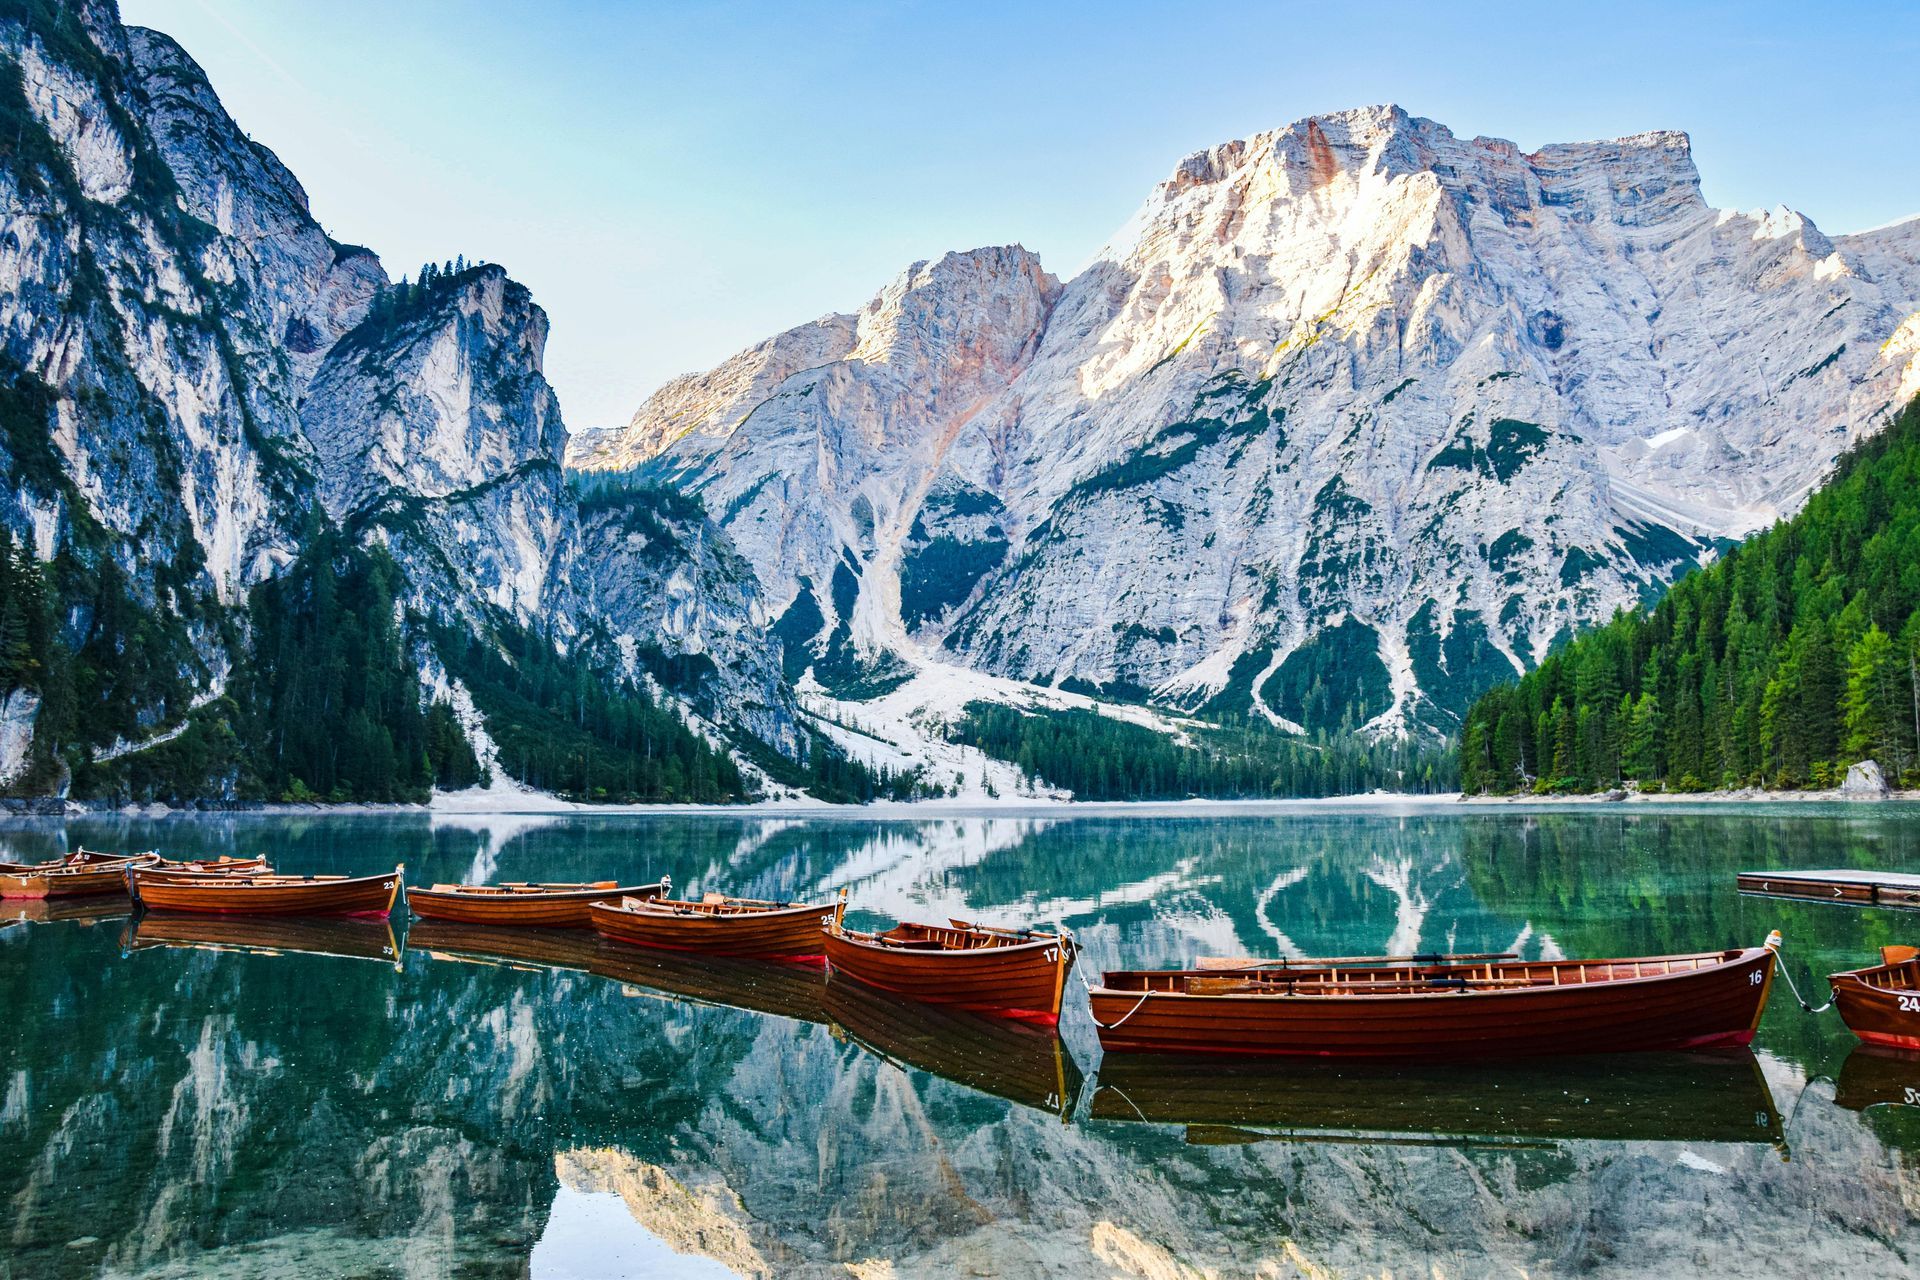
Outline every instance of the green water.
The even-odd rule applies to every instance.
[[[137,929],[109,902],[87,919],[23,920],[0,928],[0,1276],[1086,1276],[1155,1277],[1910,1274],[1919,1266],[1920,1062],[1864,1055],[1832,1014],[1807,1017],[1778,982],[1753,1053],[1440,1068],[1200,1067],[1101,1058],[1078,982],[1062,1019],[1062,1042],[955,1015],[919,1014],[803,971],[692,965],[574,937],[524,939],[516,960],[489,961],[473,937],[365,923],[207,935],[151,918]],[[1920,808],[1462,810],[1441,806],[1394,812],[1303,809],[1255,817],[946,818],[908,822],[703,817],[458,820],[394,817],[91,820],[0,828],[0,857],[25,861],[74,847],[156,847],[172,855],[264,852],[287,871],[369,871],[405,861],[409,881],[674,877],[677,889],[787,898],[850,890],[854,920],[962,916],[999,923],[1065,921],[1083,940],[1086,970],[1182,963],[1197,954],[1332,954],[1433,949],[1579,955],[1640,954],[1754,944],[1778,927],[1802,991],[1825,998],[1818,974],[1865,962],[1882,943],[1920,938],[1920,914],[1738,897],[1733,873],[1757,866],[1920,868]]]

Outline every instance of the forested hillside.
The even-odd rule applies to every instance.
[[[1094,711],[1025,711],[984,702],[969,703],[954,739],[1018,766],[1023,775],[1070,789],[1079,801],[1125,801],[1318,797],[1384,790],[1417,793],[1443,792],[1454,786],[1453,762],[1447,752],[1412,738],[1365,739],[1351,733],[1295,738],[1256,722],[1241,719],[1214,726],[1191,725],[1186,745],[1157,731]]]
[[[1890,778],[1920,785],[1920,472],[1920,401],[1914,402],[1885,431],[1855,448],[1799,513],[1675,584],[1655,608],[1623,614],[1576,640],[1517,683],[1490,691],[1468,712],[1460,751],[1463,788],[1469,792],[1590,791],[1637,780],[1644,788],[1694,791],[1717,787],[1819,788],[1834,785],[1854,761],[1875,759]]]

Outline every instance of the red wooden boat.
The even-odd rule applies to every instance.
[[[1760,947],[1695,954],[1596,960],[1524,961],[1485,957],[1355,958],[1336,961],[1254,961],[1228,968],[1108,972],[1089,998],[1104,1051],[1346,1057],[1453,1057],[1588,1053],[1743,1046],[1750,1043],[1771,987],[1778,933]]]
[[[615,941],[659,949],[796,961],[818,959],[823,953],[823,931],[837,924],[845,908],[844,892],[837,903],[809,904],[741,899],[710,893],[699,900],[622,898],[618,903],[596,903],[589,906],[591,925],[598,933]]]
[[[944,926],[903,922],[880,934],[845,930],[837,920],[824,937],[830,971],[913,1000],[1056,1024],[1067,977],[1079,948],[1070,935],[993,928],[955,920]]]
[[[1879,965],[1829,975],[1833,1000],[1844,1022],[1864,1043],[1906,1049],[1920,1049],[1920,948],[1905,946],[1883,946]]]
[[[144,853],[125,857],[39,867],[20,871],[0,872],[0,898],[57,898],[115,894],[126,891],[125,875],[129,869],[156,864],[159,860],[156,854]]]
[[[360,877],[333,875],[301,876],[265,873],[248,875],[184,875],[162,872],[154,876],[135,868],[126,878],[137,903],[147,910],[201,914],[290,915],[345,915],[388,916],[402,889],[404,866],[397,866],[392,872]]]
[[[508,882],[497,885],[436,884],[430,889],[410,889],[407,893],[408,908],[415,917],[465,923],[556,928],[589,928],[593,925],[588,910],[590,904],[631,897],[644,900],[657,898],[670,887],[669,879],[650,884],[623,886],[612,880],[589,883],[542,883]]]

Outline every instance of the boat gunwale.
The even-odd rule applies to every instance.
[[[1089,986],[1089,997],[1108,996],[1121,999],[1169,998],[1206,1002],[1229,1001],[1307,1001],[1317,1003],[1340,1001],[1424,1001],[1441,998],[1539,995],[1543,993],[1575,993],[1682,980],[1716,974],[1727,968],[1757,959],[1771,948],[1762,946],[1724,951],[1649,957],[1538,962],[1553,965],[1594,965],[1721,957],[1717,964],[1682,971],[1567,983],[1545,983],[1499,987],[1445,986],[1427,990],[1408,989],[1416,979],[1397,984],[1400,990],[1371,992],[1348,989],[1321,992],[1277,991],[1239,991],[1197,992],[1114,987],[1107,984],[1107,979],[1116,975],[1220,978],[1220,971],[1186,970],[1119,970],[1103,973],[1101,983]],[[1470,982],[1474,980],[1434,975],[1433,982]]]
[[[602,887],[594,883],[567,884],[515,883],[496,885],[476,885],[413,887],[408,888],[408,901],[419,898],[477,902],[504,902],[509,901],[546,902],[582,900],[594,902],[613,896],[638,896],[646,891],[663,889],[665,881],[648,884],[623,885],[609,881]]]
[[[880,941],[880,933],[852,930],[842,927],[825,930],[825,936],[881,954],[896,956],[958,956],[987,955],[1002,956],[1027,950],[1059,946],[1078,948],[1069,934],[1036,934],[1032,941],[965,948],[911,946]],[[943,930],[947,932],[985,932],[1005,936],[1009,931],[988,929],[969,925],[959,930],[946,926],[921,925],[917,927]]]
[[[748,920],[760,921],[792,915],[825,911],[831,913],[837,904],[831,902],[819,903],[763,904],[761,900],[731,899],[726,903],[694,903],[687,900],[652,898],[629,904],[625,902],[597,902],[592,905],[602,911],[617,913],[624,917],[681,921],[725,921]],[[699,911],[700,906],[717,906],[748,904],[747,909],[732,911]]]

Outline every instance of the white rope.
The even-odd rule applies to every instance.
[[[1785,962],[1782,958],[1778,966],[1781,974],[1786,980],[1788,986],[1795,999],[1808,1014],[1818,1014],[1824,1012],[1832,1007],[1834,1002],[1831,996],[1827,1002],[1817,1007],[1810,1005],[1801,995]]]
[[[1143,993],[1140,999],[1133,1008],[1129,1010],[1127,1014],[1111,1024],[1102,1024],[1095,1019],[1096,1024],[1100,1029],[1109,1030],[1116,1029],[1127,1021],[1144,1006],[1153,991],[1149,990]]]

